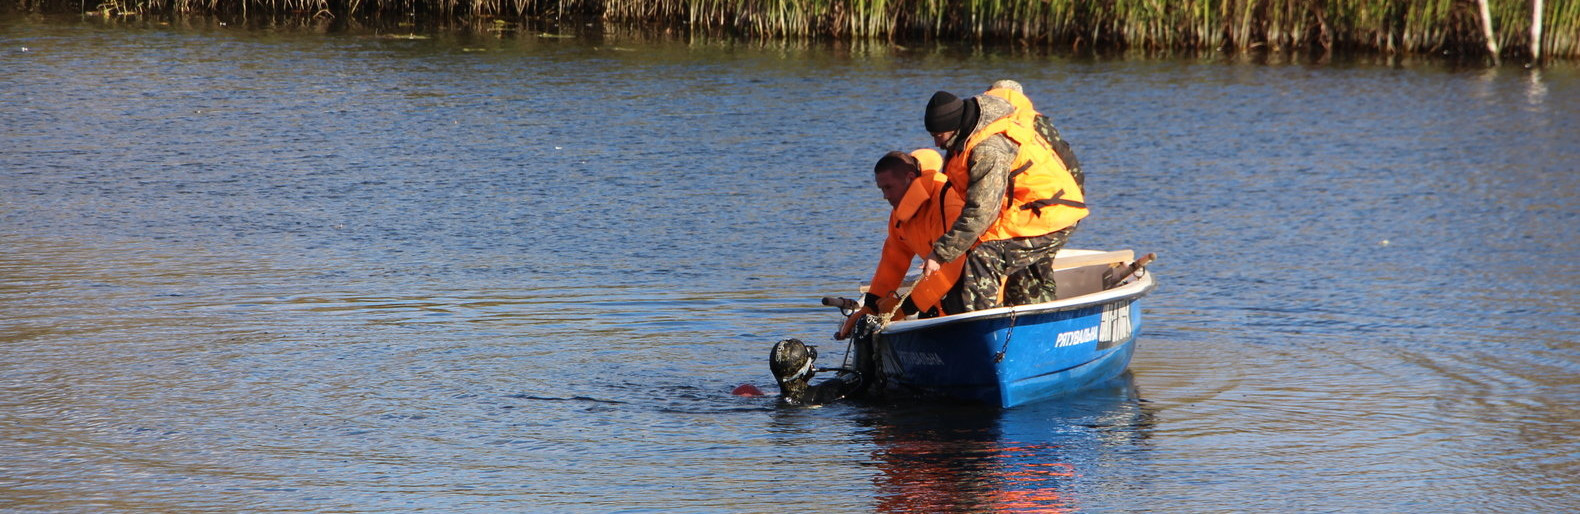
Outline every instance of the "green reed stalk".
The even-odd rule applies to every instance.
[[[833,38],[853,40],[929,40],[959,42],[1012,42],[1028,46],[1083,48],[1127,48],[1168,51],[1326,51],[1336,49],[1412,54],[1454,52],[1466,54],[1486,53],[1477,0],[95,0],[107,12],[191,13],[363,17],[406,14],[461,20],[596,17],[611,23],[667,26],[698,33],[773,38]],[[1580,0],[1488,0],[1494,43],[1505,56],[1524,56],[1540,50],[1545,56],[1580,57]],[[4,0],[31,11],[67,11],[79,9],[80,0]]]

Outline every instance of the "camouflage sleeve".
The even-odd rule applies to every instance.
[[[967,188],[963,207],[959,216],[954,223],[933,245],[933,251],[942,262],[950,262],[963,255],[999,216],[1007,185],[1008,174],[1019,147],[1003,135],[996,135],[982,142],[974,148],[969,158],[970,183]]]

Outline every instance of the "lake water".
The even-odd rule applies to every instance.
[[[0,511],[686,511],[690,512],[1571,511],[1580,507],[1580,211],[1580,74],[1575,67],[1467,69],[1416,62],[1255,63],[1215,59],[1080,59],[869,46],[758,45],[631,38],[443,35],[404,37],[179,23],[0,17]],[[1145,328],[1128,376],[1079,396],[1005,410],[957,406],[840,404],[809,410],[729,393],[746,382],[774,392],[765,359],[773,340],[799,336],[838,356],[837,313],[816,304],[821,295],[850,295],[874,266],[887,206],[869,179],[882,152],[927,146],[920,111],[935,89],[974,94],[997,78],[1018,78],[1073,143],[1087,169],[1094,211],[1070,246],[1157,252],[1160,288],[1144,301]]]

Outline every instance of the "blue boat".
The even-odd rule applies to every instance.
[[[1052,302],[991,309],[935,318],[901,320],[878,326],[876,319],[857,331],[841,368],[817,369],[839,373],[807,392],[795,391],[807,403],[819,403],[843,397],[949,399],[1011,407],[1068,394],[1122,375],[1129,365],[1141,326],[1140,299],[1157,286],[1145,265],[1153,258],[1152,254],[1136,260],[1130,250],[1110,252],[1071,249],[1061,251],[1055,261],[1059,298]],[[794,370],[776,369],[776,374],[791,375]],[[775,356],[780,356],[782,346],[775,346]]]
[[[1132,266],[1131,252],[1066,251],[1056,261],[1060,298],[1053,302],[991,309],[943,317],[892,322],[875,334],[873,351],[876,373],[868,392],[892,395],[951,398],[1010,407],[1066,394],[1118,377],[1129,365],[1141,325],[1140,299],[1157,286],[1143,266],[1117,283],[1112,283],[1115,272]]]

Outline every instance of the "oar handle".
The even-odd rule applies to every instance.
[[[1104,274],[1104,290],[1115,287],[1125,280],[1141,270],[1147,265],[1156,259],[1156,253],[1149,253],[1136,259],[1130,265],[1121,265]]]
[[[1155,253],[1148,253],[1135,261],[1132,265],[1132,269],[1137,269],[1142,268],[1154,261],[1157,257]]]

